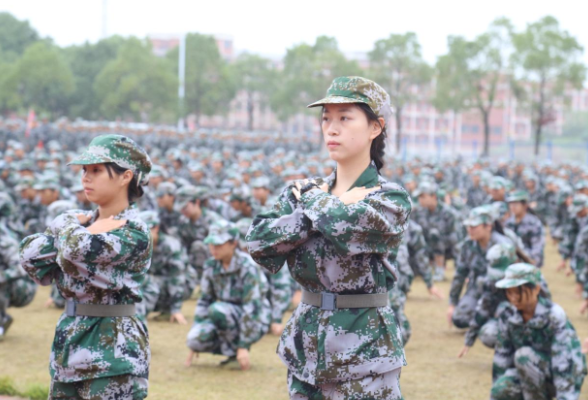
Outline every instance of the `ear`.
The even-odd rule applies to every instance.
[[[385,126],[385,122],[384,118],[380,117],[379,119],[378,117],[379,125],[376,121],[372,121],[371,126],[372,126],[372,130],[370,135],[370,139],[373,140],[381,134]]]
[[[127,185],[130,183],[134,175],[134,173],[130,170],[126,170],[122,175],[122,181],[121,179],[122,186]]]

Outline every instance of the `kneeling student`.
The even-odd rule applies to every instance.
[[[508,302],[502,302],[498,309],[498,335],[495,351],[493,369],[493,384],[491,392],[491,399],[496,400],[550,399],[567,400],[578,399],[586,372],[586,363],[577,334],[562,308],[548,299],[540,295],[541,272],[531,264],[517,263],[509,266],[505,273],[505,278],[496,283],[496,288],[505,289]]]
[[[212,226],[204,242],[208,245],[213,258],[206,261],[201,282],[201,296],[196,307],[194,324],[187,336],[187,346],[192,350],[185,365],[190,365],[193,356],[201,352],[225,355],[229,358],[220,364],[237,361],[243,371],[250,368],[249,348],[268,331],[270,320],[270,307],[266,296],[268,288],[266,278],[249,255],[237,249],[239,241],[239,230],[234,224],[220,220]]]

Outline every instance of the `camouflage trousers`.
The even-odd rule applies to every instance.
[[[478,300],[473,291],[469,291],[461,298],[456,306],[452,317],[452,321],[454,325],[458,328],[464,329],[469,327],[471,321],[474,317],[477,304]]]
[[[291,303],[293,294],[291,281],[292,283],[293,280],[286,265],[278,271],[278,273],[274,274],[264,273],[269,283],[268,299],[271,306],[272,323],[282,323],[283,316],[287,311]]]
[[[60,308],[65,308],[65,305],[66,301],[57,288],[56,284],[54,282],[52,285],[50,296],[53,301],[55,307]]]
[[[505,374],[498,378],[494,383],[491,390],[491,400],[551,400],[556,394],[551,378],[550,361],[547,357],[539,354],[529,347],[522,347],[515,352],[514,359],[515,368],[508,369]]]
[[[400,380],[401,368],[400,368],[378,375],[368,376],[355,380],[312,385],[306,382],[300,380],[288,370],[288,383],[290,399],[293,400],[358,400],[362,399],[379,400],[401,400],[402,398],[399,381]]]
[[[481,342],[486,346],[490,348],[494,348],[496,344],[498,333],[498,320],[494,318],[486,322],[480,329],[478,336]]]
[[[207,246],[201,241],[194,241],[191,245],[189,251],[189,258],[190,264],[186,266],[186,282],[184,294],[184,301],[191,297],[194,290],[200,283],[203,272],[203,266],[207,259],[211,257]]]
[[[211,304],[208,309],[208,318],[203,321],[195,322],[187,336],[187,346],[192,350],[196,352],[219,354],[227,356],[235,356],[239,339],[239,322],[243,313],[241,307],[230,303],[218,301]]]
[[[151,275],[147,274],[144,281],[141,286],[142,300],[140,303],[136,303],[136,312],[138,317],[144,322],[145,322],[148,314],[154,311],[160,294],[160,290],[159,286],[156,281]]]
[[[24,277],[3,283],[0,287],[0,315],[5,314],[8,307],[23,307],[31,303],[35,295],[38,286],[28,277]]]
[[[87,380],[69,383],[52,381],[49,396],[49,400],[70,399],[99,400],[105,399],[112,400],[141,400],[147,397],[148,387],[148,379],[127,374],[117,376]]]
[[[408,342],[411,335],[411,328],[410,323],[404,311],[406,300],[406,295],[399,289],[395,286],[392,290],[389,291],[389,299],[391,308],[393,309],[397,320],[397,323],[400,328],[404,347]]]

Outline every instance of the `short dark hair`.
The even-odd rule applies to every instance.
[[[136,174],[133,174],[133,177],[128,187],[128,201],[132,203],[142,196],[144,193],[144,191],[140,184],[138,184],[138,178]],[[110,178],[113,178],[113,173],[119,176],[128,170],[112,162],[104,164]]]

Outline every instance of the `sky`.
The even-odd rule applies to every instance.
[[[370,51],[375,41],[395,33],[415,32],[421,44],[424,58],[431,63],[446,52],[447,35],[462,35],[470,39],[484,31],[496,17],[507,16],[518,30],[546,15],[552,15],[558,19],[562,28],[569,31],[584,47],[588,46],[588,31],[586,20],[588,5],[585,1],[505,0],[480,1],[470,0],[417,1],[375,0],[338,1],[326,0],[267,1],[263,0],[208,0],[0,0],[0,11],[6,11],[21,19],[26,19],[43,36],[51,36],[59,46],[98,41],[103,35],[103,5],[106,4],[107,15],[106,34],[132,35],[144,37],[150,34],[175,34],[191,32],[232,36],[237,51],[247,51],[275,58],[284,55],[289,47],[302,42],[312,44],[318,35],[334,36],[338,41],[340,49],[347,53]],[[584,60],[588,65],[588,52],[584,52]]]

